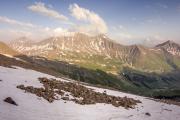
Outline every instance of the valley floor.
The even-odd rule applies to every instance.
[[[99,88],[94,87],[86,86],[95,90],[95,91],[102,92],[106,90],[107,94],[117,96],[121,96],[121,97],[125,96],[139,100],[143,103],[138,103],[135,109],[126,109],[122,107],[115,107],[109,104],[102,104],[84,105],[80,105],[75,103],[71,101],[57,100],[52,103],[50,103],[44,99],[36,96],[35,94],[27,93],[15,87],[18,85],[23,84],[28,86],[41,87],[43,86],[38,80],[39,77],[56,78],[46,74],[31,70],[16,67],[16,69],[3,67],[0,66],[0,120],[178,120],[180,117],[180,107],[175,105],[171,105],[154,101],[144,97],[134,95],[106,89]],[[3,101],[6,97],[11,97],[19,105],[16,106],[9,104]],[[65,80],[58,78],[55,79],[66,81]]]

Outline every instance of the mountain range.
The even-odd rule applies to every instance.
[[[150,48],[140,45],[134,45],[126,46],[118,43],[112,40],[108,37],[106,35],[102,34],[95,36],[89,36],[85,34],[80,33],[76,33],[76,34],[69,36],[53,37],[43,40],[39,42],[34,42],[25,37],[9,42],[9,46],[15,50],[23,54],[30,56],[41,56],[52,60],[56,59],[57,60],[65,61],[72,64],[80,65],[80,66],[92,69],[100,69],[112,73],[116,74],[123,69],[124,66],[126,66],[137,69],[141,71],[152,72],[160,72],[158,73],[167,72],[176,69],[180,67],[180,45],[171,41],[167,41],[152,48]]]

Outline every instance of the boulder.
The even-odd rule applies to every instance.
[[[18,106],[18,104],[10,97],[8,97],[4,99],[4,102],[6,102],[10,104]]]

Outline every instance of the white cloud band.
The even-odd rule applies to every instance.
[[[28,9],[34,12],[36,12],[42,15],[57,19],[58,20],[63,21],[61,20],[66,21],[69,19],[67,17],[60,13],[56,11],[45,6],[45,4],[40,2],[36,2],[35,4],[28,7]]]
[[[34,25],[30,23],[22,22],[12,19],[6,17],[0,16],[0,22],[6,23],[7,24],[16,25],[24,27],[36,27]]]
[[[90,23],[87,25],[76,26],[76,29],[80,31],[80,32],[95,33],[106,33],[108,30],[107,26],[104,20],[97,14],[92,11],[91,11],[87,9],[83,8],[76,4],[71,4],[73,5],[70,5],[69,9],[70,11],[72,16],[76,18],[76,19],[82,21]]]

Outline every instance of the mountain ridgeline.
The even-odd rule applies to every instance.
[[[13,41],[9,44],[12,48],[24,54],[32,56],[39,56],[47,58],[53,60],[59,60],[68,62],[72,64],[80,65],[80,66],[92,69],[100,69],[104,71],[116,74],[124,68],[122,67],[129,67],[137,69],[141,71],[150,72],[156,72],[160,73],[164,72],[168,72],[172,70],[180,68],[180,45],[177,44],[171,41],[166,42],[158,45],[153,48],[148,48],[141,45],[134,45],[128,46],[122,45],[112,40],[106,36],[102,34],[95,36],[89,36],[85,34],[80,33],[76,33],[76,34],[69,36],[56,37],[52,37],[42,41],[38,42],[33,42],[25,38],[18,39]]]

